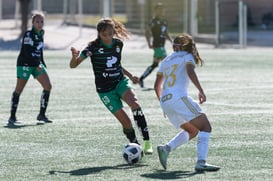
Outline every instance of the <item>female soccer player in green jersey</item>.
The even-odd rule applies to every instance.
[[[40,83],[43,88],[40,103],[40,112],[36,119],[42,123],[52,123],[45,115],[49,99],[50,92],[52,87],[50,80],[48,76],[45,63],[43,57],[43,38],[44,32],[43,28],[44,24],[44,15],[41,13],[37,13],[32,16],[32,25],[33,25],[31,30],[26,32],[23,37],[22,42],[20,53],[17,60],[17,81],[15,89],[12,95],[11,104],[11,114],[7,124],[14,125],[17,121],[16,117],[16,113],[19,102],[19,98],[31,74]]]
[[[129,33],[122,23],[110,18],[103,18],[98,22],[97,26],[98,38],[90,42],[87,47],[81,51],[71,47],[72,57],[70,63],[70,68],[76,68],[82,61],[88,57],[90,57],[95,77],[96,90],[102,102],[113,115],[118,119],[122,126],[124,133],[131,143],[138,143],[133,126],[129,117],[123,108],[122,101],[126,102],[132,110],[134,119],[142,134],[144,142],[144,153],[148,154],[152,154],[153,151],[151,143],[149,139],[149,133],[146,120],[139,103],[138,102],[135,94],[132,90],[128,81],[128,77],[134,83],[138,83],[138,78],[134,76],[124,68],[121,66],[121,54],[123,46],[123,42],[121,40],[128,39]],[[114,38],[115,35],[118,38]]]
[[[162,3],[157,3],[155,7],[155,15],[154,17],[151,21],[148,28],[146,29],[145,34],[145,35],[149,48],[151,48],[154,50],[153,59],[153,63],[149,66],[148,66],[144,72],[140,77],[140,79],[139,83],[142,88],[144,87],[144,79],[149,75],[150,75],[153,70],[157,67],[158,67],[159,62],[164,59],[167,55],[165,47],[165,42],[167,38],[172,44],[172,39],[169,34],[168,31],[168,25],[167,21],[164,17],[164,7]],[[152,38],[152,43],[151,41]]]

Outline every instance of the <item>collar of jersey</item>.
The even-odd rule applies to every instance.
[[[100,40],[100,43],[107,48],[112,48],[115,42],[115,39],[112,39],[112,43],[109,45],[104,44],[102,40]]]
[[[39,36],[43,35],[42,34],[42,31],[44,30],[38,31],[33,27],[32,26],[33,33],[34,31],[36,35],[37,34]]]

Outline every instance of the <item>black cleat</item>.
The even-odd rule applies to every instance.
[[[16,117],[10,117],[8,121],[8,125],[14,125],[16,123],[14,122],[18,122],[17,121]]]
[[[141,88],[144,88],[144,83],[143,79],[140,78],[139,80],[139,84]]]
[[[39,114],[37,117],[37,120],[45,123],[52,123],[52,121],[50,120],[44,115]]]

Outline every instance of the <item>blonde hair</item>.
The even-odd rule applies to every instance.
[[[160,2],[159,2],[155,5],[154,9],[163,8],[164,8],[164,5]]]
[[[110,18],[101,18],[97,24],[97,29],[98,33],[101,32],[105,31],[108,27],[112,27],[114,31],[114,33],[116,37],[122,39],[120,40],[129,39],[130,32],[128,31],[122,23],[117,20]]]
[[[39,11],[34,11],[31,18],[32,20],[32,24],[34,22],[37,17],[42,17],[44,19],[45,16],[43,15],[45,14]]]
[[[173,42],[173,47],[174,51],[185,51],[193,54],[194,58],[196,64],[200,64],[201,66],[205,63],[204,62],[201,58],[196,47],[195,43],[193,39],[189,34],[185,33],[184,33],[181,35],[176,37]]]

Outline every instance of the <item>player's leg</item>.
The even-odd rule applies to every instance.
[[[129,88],[122,94],[122,98],[130,107],[132,111],[134,119],[135,122],[141,132],[144,142],[144,153],[147,154],[152,154],[153,151],[151,142],[150,141],[149,132],[146,119],[144,114],[138,102],[135,94],[132,89]]]
[[[115,90],[112,91],[104,93],[100,93],[98,94],[100,98],[100,99],[108,110],[116,117],[121,124],[123,128],[123,132],[126,136],[129,141],[130,142],[139,144],[137,140],[135,132],[130,119],[126,113],[123,109],[122,101],[115,91]]]
[[[139,83],[141,87],[144,87],[144,79],[149,75],[150,75],[155,68],[158,67],[158,66],[160,62],[161,61],[167,56],[166,51],[164,47],[157,47],[159,48],[154,48],[153,63],[148,67],[147,68],[141,76],[139,80]]]
[[[37,117],[38,122],[39,121],[42,121],[46,123],[52,123],[52,121],[47,118],[45,114],[47,108],[50,95],[50,93],[52,86],[49,78],[45,68],[44,66],[39,67],[41,68],[36,69],[34,76],[36,78],[43,88],[42,95],[41,93],[40,106],[40,111]]]
[[[168,168],[167,167],[167,160],[169,153],[177,148],[182,145],[186,143],[191,139],[197,135],[199,130],[191,124],[190,123],[186,123],[180,126],[183,130],[181,131],[175,136],[165,145],[159,145],[157,148],[158,153],[160,162],[164,169]]]
[[[26,80],[18,78],[17,79],[16,87],[12,95],[11,100],[11,105],[10,116],[8,122],[9,124],[13,124],[17,121],[16,116],[17,109],[19,104],[19,99],[22,92],[28,80],[28,79]]]
[[[200,130],[199,135],[198,133],[197,150],[197,163],[195,167],[195,170],[198,171],[216,171],[220,169],[220,167],[206,163],[206,161],[208,153],[210,136],[211,130],[211,126],[209,121],[206,115],[205,114],[201,114],[200,116],[192,120],[190,123]]]
[[[147,76],[151,74],[154,69],[158,66],[158,63],[160,60],[154,57],[154,59],[152,65],[148,66],[142,75],[140,76],[139,83],[142,88],[144,87],[144,80]]]
[[[13,124],[17,121],[16,116],[17,109],[19,104],[19,100],[21,93],[22,93],[25,86],[26,85],[29,78],[31,74],[31,67],[23,66],[17,66],[16,68],[17,80],[15,89],[12,95],[11,101],[11,105],[10,116],[8,122],[8,124]]]
[[[116,118],[118,119],[121,124],[123,128],[123,132],[126,136],[129,141],[129,142],[134,143],[135,143],[139,144],[137,139],[136,136],[134,128],[133,129],[131,121],[130,119],[126,113],[123,109],[124,108],[122,108],[118,110],[114,113],[113,113]]]

